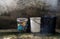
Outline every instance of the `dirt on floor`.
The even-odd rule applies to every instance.
[[[15,34],[15,30],[12,34],[11,32],[6,33],[8,32],[2,33],[1,32],[3,31],[0,31],[0,39],[60,39],[60,33],[56,33],[55,35],[42,35],[38,33],[18,33],[20,34],[16,33]],[[60,32],[60,30],[57,29],[56,32]],[[3,35],[2,36],[2,34],[3,34]]]
[[[16,35],[15,34],[11,35],[7,35],[3,36],[3,38],[1,39],[60,39],[60,36],[58,35],[49,36],[45,35],[46,36],[42,35],[36,34],[38,35],[34,34],[29,33],[31,34],[25,33],[24,34],[20,34]]]

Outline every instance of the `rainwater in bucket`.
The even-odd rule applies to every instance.
[[[31,28],[31,32],[34,33],[39,33],[40,32],[40,28],[41,18],[39,17],[31,17],[30,20]]]
[[[55,34],[55,30],[56,24],[56,16],[48,16],[46,15],[41,17],[41,22],[40,33],[43,34],[47,35],[51,34]]]

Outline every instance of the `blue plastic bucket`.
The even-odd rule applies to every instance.
[[[23,26],[19,24],[18,25],[18,29],[17,27],[18,31],[22,31],[23,30]]]
[[[40,33],[43,34],[54,34],[55,33],[56,21],[56,17],[54,16],[42,16],[41,18],[41,22]]]

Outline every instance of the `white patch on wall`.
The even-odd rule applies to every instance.
[[[5,12],[9,13],[8,12],[14,11],[12,10],[18,10],[16,9],[20,10],[18,9],[24,9],[25,7],[31,5],[29,4],[33,4],[34,6],[35,2],[34,4],[34,0],[0,0],[0,14]]]
[[[10,11],[15,10],[17,6],[17,1],[19,0],[0,0],[0,14],[2,11],[2,13]]]

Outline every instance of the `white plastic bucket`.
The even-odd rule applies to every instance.
[[[31,28],[31,32],[35,33],[33,32],[37,33],[35,32],[40,32],[40,27],[41,21],[41,17],[31,17],[30,20]]]

